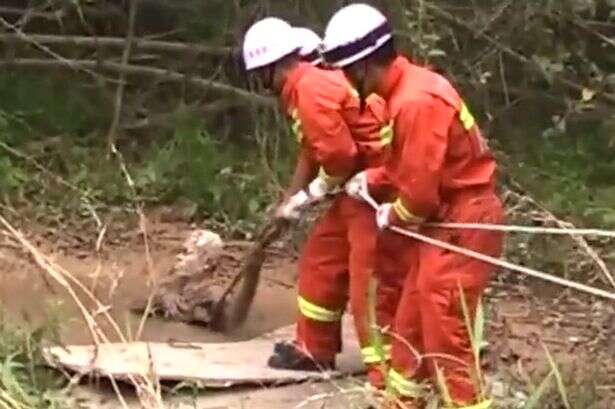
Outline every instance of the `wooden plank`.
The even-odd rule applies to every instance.
[[[326,372],[311,372],[276,370],[268,367],[266,363],[276,341],[292,339],[295,330],[294,325],[282,328],[272,333],[247,341],[228,343],[165,343],[137,342],[124,344],[118,343],[77,346],[53,347],[45,349],[45,355],[50,365],[63,368],[85,375],[94,375],[124,380],[131,376],[145,376],[153,372],[160,380],[175,381],[193,381],[204,387],[217,388],[226,388],[237,385],[262,385],[281,384],[314,380],[322,380],[361,372],[362,368],[359,348],[350,319],[344,318],[344,352],[338,356],[338,370]]]

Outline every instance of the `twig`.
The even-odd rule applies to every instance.
[[[148,237],[147,225],[147,221],[141,205],[138,205],[137,210],[139,217],[139,225],[142,233],[145,250],[146,262],[149,281],[154,288],[156,285],[155,277],[153,269],[153,261],[151,255]],[[136,340],[140,339],[144,330],[148,317],[150,316],[156,291],[151,291],[148,297],[147,304],[140,321],[136,336]]]
[[[91,69],[99,69],[119,72],[123,71],[127,74],[157,77],[170,82],[181,83],[187,83],[205,90],[211,90],[235,96],[250,102],[273,108],[277,106],[275,102],[272,98],[266,97],[229,85],[215,81],[192,76],[187,76],[181,73],[174,71],[146,66],[129,64],[125,65],[113,62],[102,62],[94,60],[55,60],[22,58],[24,59],[15,59],[8,61],[4,60],[0,61],[0,68],[7,68],[13,66],[17,67],[38,68],[68,68],[81,67]]]
[[[123,103],[126,80],[126,71],[122,70],[120,73],[119,82],[116,90],[113,117],[112,122],[108,131],[107,138],[108,146],[111,147],[114,145],[117,138],[117,130],[118,130]],[[123,68],[128,64],[131,52],[134,35],[135,19],[138,6],[138,0],[130,0],[129,21],[128,29],[121,62]]]
[[[493,23],[499,19],[504,13],[514,2],[514,0],[508,0],[503,4],[499,7],[493,15],[489,17],[488,21],[482,25],[481,30],[480,28],[479,33],[484,33],[489,30]]]
[[[500,74],[505,98],[506,106],[510,106],[510,96],[509,94],[504,65],[502,56],[502,52],[501,51],[498,55],[499,62],[500,68]]]
[[[605,43],[615,48],[615,39],[609,37],[589,27],[577,20],[572,18],[567,18],[568,21],[579,28],[593,35]]]
[[[598,266],[601,270],[609,283],[615,288],[615,280],[608,267],[606,264],[591,247],[584,238],[572,233],[569,235],[589,256]],[[575,226],[571,223],[562,221],[558,218],[543,205],[532,198],[527,196],[522,196],[527,202],[537,207],[553,221],[561,227],[565,229]],[[511,191],[511,194],[521,196],[518,192]],[[514,184],[519,184],[513,181]]]

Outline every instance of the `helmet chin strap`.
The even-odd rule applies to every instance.
[[[265,81],[264,86],[267,90],[271,91],[273,90],[273,86],[275,73],[276,63],[274,62],[267,67],[267,77]]]
[[[365,89],[367,74],[367,61],[365,61],[361,64],[363,64],[363,74],[361,77],[360,82],[359,82],[357,91],[359,95],[360,103],[360,111],[361,115],[364,111],[366,106],[366,101],[367,97]]]

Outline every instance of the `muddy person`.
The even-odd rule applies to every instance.
[[[485,223],[501,223],[503,218],[502,204],[494,191],[496,164],[469,109],[451,84],[443,77],[425,68],[416,65],[397,53],[391,27],[383,14],[373,7],[362,4],[353,4],[343,8],[333,16],[326,29],[323,54],[326,62],[342,70],[362,96],[376,93],[385,99],[393,124],[392,154],[383,167],[360,172],[349,182],[358,198],[377,189],[379,180],[389,180],[396,186],[397,199],[389,203],[381,204],[377,212],[377,223],[380,230],[393,226],[417,230],[425,235],[495,257],[501,254],[502,234],[488,231],[457,231],[422,227],[425,221]],[[443,398],[448,408],[491,408],[491,402],[474,382],[476,365],[464,316],[464,310],[472,318],[494,268],[489,264],[427,244],[411,243],[407,247],[418,255],[418,267],[407,275],[393,330],[399,335],[393,343],[391,369],[386,380],[398,397],[410,407],[418,404],[415,394],[427,376],[434,381],[439,373],[447,392]]]
[[[301,147],[294,174],[275,216],[286,219],[299,219],[308,207],[337,191],[341,191],[312,230],[303,248],[299,263],[297,331],[295,341],[276,344],[268,363],[271,367],[295,370],[316,370],[334,368],[336,356],[342,349],[341,318],[349,301],[370,382],[382,387],[385,374],[380,371],[381,363],[390,357],[390,346],[372,344],[368,310],[368,289],[376,260],[377,229],[373,210],[363,202],[347,196],[340,187],[351,176],[361,170],[382,165],[390,138],[386,130],[387,118],[383,100],[375,95],[368,97],[362,106],[358,95],[341,71],[322,69],[316,47],[321,43],[317,35],[304,29],[297,29],[280,19],[269,17],[255,23],[246,33],[243,48],[245,66],[252,80],[279,97],[283,109],[292,122],[292,133]],[[401,289],[393,283],[381,285],[373,303],[377,305],[378,325],[390,325],[394,316],[395,300]]]

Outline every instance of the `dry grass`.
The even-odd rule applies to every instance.
[[[55,263],[51,259],[36,248],[30,241],[26,239],[22,232],[11,225],[4,217],[0,216],[0,223],[22,247],[25,252],[29,254],[45,275],[49,277],[63,288],[78,307],[81,315],[89,331],[93,343],[97,346],[103,343],[110,343],[112,338],[117,338],[122,342],[128,342],[127,338],[101,301],[76,277],[68,271]],[[144,409],[164,409],[161,393],[160,384],[152,370],[148,373],[137,376],[129,375],[130,382],[134,386],[141,405]],[[111,382],[119,401],[124,408],[129,408],[116,382],[111,378]],[[103,324],[109,325],[112,333],[108,334],[105,330]],[[87,306],[89,302],[95,307],[91,311]]]

